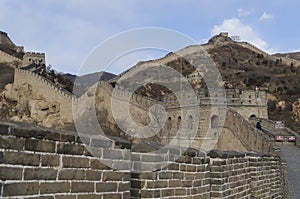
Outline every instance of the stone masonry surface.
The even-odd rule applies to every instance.
[[[258,153],[248,153],[233,151],[224,152],[212,149],[208,154],[201,152],[186,153],[178,159],[167,166],[153,171],[138,173],[132,168],[121,170],[113,170],[102,163],[97,157],[93,157],[85,147],[75,132],[64,132],[21,124],[4,123],[0,125],[0,198],[50,198],[54,199],[67,198],[98,198],[102,199],[157,198],[239,198],[289,198],[285,182],[285,164],[279,156],[266,155]],[[113,148],[102,149],[102,158],[107,154],[120,154],[116,157],[125,162],[130,161],[132,157],[126,157],[126,151],[130,151],[130,146],[122,149],[112,141]],[[136,153],[135,156],[151,164],[156,159],[146,158],[148,154]]]

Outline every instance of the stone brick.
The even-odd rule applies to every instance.
[[[55,195],[55,199],[77,199],[76,195]]]
[[[151,155],[143,154],[141,158],[143,162],[161,162],[163,161],[163,157],[158,155]]]
[[[158,172],[143,172],[145,173],[140,173],[139,176],[140,179],[143,179],[154,180],[158,179]]]
[[[132,198],[141,198],[140,195],[140,190],[138,189],[132,189],[131,187],[130,192],[131,199]]]
[[[175,172],[174,174],[173,172],[173,179],[183,179],[184,177],[184,173],[179,172]]]
[[[131,186],[129,182],[125,182],[127,183],[119,183],[118,188],[118,192],[121,192],[130,191]]]
[[[177,196],[184,196],[188,193],[186,193],[186,189],[178,188],[174,190],[176,191],[175,192],[174,195]]]
[[[81,145],[65,143],[59,143],[57,146],[57,153],[62,154],[80,155],[83,155],[84,151],[84,147]]]
[[[123,155],[121,150],[120,150],[104,149],[103,152],[103,158],[106,159],[118,159],[122,160],[123,159]]]
[[[203,158],[195,157],[192,159],[192,163],[195,164],[197,164],[198,165],[203,163]]]
[[[141,161],[141,154],[132,153],[130,159],[133,161]]]
[[[95,181],[101,181],[102,171],[94,170],[87,170],[86,173],[86,180]]]
[[[132,188],[136,188],[139,189],[143,187],[142,184],[142,182],[141,181],[136,179],[132,179],[131,182],[131,186]]]
[[[71,192],[73,193],[88,192],[94,192],[94,183],[88,182],[72,182],[71,187]]]
[[[1,165],[0,170],[0,179],[3,180],[21,180],[22,178],[23,169],[21,168],[6,167],[2,167]]]
[[[184,163],[191,164],[192,162],[192,157],[188,156],[181,156],[175,161],[178,163]]]
[[[39,190],[39,183],[37,182],[21,182],[23,183],[18,183],[4,184],[3,191],[3,196],[15,196],[30,195],[34,195],[38,194]]]
[[[179,170],[179,164],[173,163],[167,166],[167,170]]]
[[[36,154],[30,154],[19,152],[12,152],[6,151],[4,154],[4,158],[3,162],[7,164],[20,165],[37,166],[39,165],[40,159],[40,155]]]
[[[173,189],[162,189],[160,192],[161,197],[163,197],[174,196],[175,194],[175,190]]]
[[[192,187],[193,183],[193,181],[188,180],[184,180],[182,181],[183,185],[181,186],[186,187]]]
[[[1,136],[0,137],[0,148],[5,149],[22,150],[24,147],[24,139],[20,139],[20,138],[18,139],[13,137]]]
[[[124,193],[123,194],[123,198],[121,199],[131,199],[131,195],[130,192],[126,192]]]
[[[159,173],[159,179],[172,179],[173,173],[171,172],[163,172]]]
[[[187,180],[194,180],[195,178],[195,174],[193,173],[186,173],[188,172],[184,173],[184,178]]]
[[[122,194],[103,194],[103,199],[122,199]]]
[[[25,142],[25,150],[34,151],[47,152],[54,153],[55,151],[55,142],[51,141],[46,141],[34,139],[26,139]]]
[[[24,171],[24,179],[27,180],[56,180],[57,172],[58,171],[53,169],[35,168],[26,168]]]
[[[68,182],[55,182],[51,183],[41,183],[40,186],[40,193],[42,194],[59,193],[68,193],[70,190],[70,183]]]
[[[168,186],[169,185],[167,180],[161,181],[162,180],[158,181],[154,181],[153,184],[153,188],[167,188]]]
[[[61,180],[84,180],[85,178],[85,174],[84,170],[68,169],[64,169],[59,172],[59,174],[58,179]]]
[[[186,167],[186,171],[189,172],[196,172],[197,171],[197,167],[193,165],[187,165]]]
[[[102,194],[79,194],[78,197],[78,199],[102,199]]]
[[[181,180],[170,180],[169,183],[169,187],[182,187],[183,184]]]
[[[141,190],[141,198],[155,198],[154,195],[154,191],[152,190]]]
[[[4,161],[4,156],[3,152],[0,152],[0,163],[3,163]]]
[[[117,183],[110,182],[104,183],[106,182],[100,182],[96,184],[96,192],[102,193],[103,192],[117,192],[118,188],[117,190]]]
[[[85,158],[77,157],[63,157],[63,167],[68,168],[88,168],[89,166],[89,159]]]
[[[60,157],[56,155],[42,155],[41,158],[41,162],[42,166],[55,167],[59,166],[60,162]]]
[[[110,148],[112,145],[112,141],[108,140],[100,139],[92,139],[91,142],[91,146],[102,148]]]
[[[122,181],[124,174],[122,172],[112,171],[105,171],[104,173],[103,171],[103,176],[102,180],[103,182],[108,181]]]
[[[92,160],[91,161],[91,169],[106,170],[110,169],[107,165],[103,164],[100,160],[94,159]]]

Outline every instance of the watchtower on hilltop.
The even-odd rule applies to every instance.
[[[22,67],[29,66],[27,65],[34,64],[32,63],[39,65],[37,64],[45,65],[46,61],[45,63],[45,53],[28,52],[27,51],[23,57],[22,66]]]

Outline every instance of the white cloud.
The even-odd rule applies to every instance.
[[[260,21],[269,20],[275,19],[274,18],[274,16],[265,12],[264,12],[260,18]]]
[[[247,16],[253,13],[255,11],[252,9],[247,10],[245,9],[239,8],[238,11],[238,16],[240,17]]]
[[[260,38],[260,36],[255,32],[251,26],[242,23],[239,19],[235,18],[230,18],[232,19],[225,19],[221,25],[215,25],[212,30],[211,33],[212,35],[216,35],[220,33],[221,32],[228,32],[230,36],[237,35],[239,36],[242,41],[246,41],[256,46],[261,49],[266,51],[269,52],[269,48],[267,42]]]

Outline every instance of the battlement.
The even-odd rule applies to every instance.
[[[29,56],[45,56],[45,53],[37,52],[26,52],[24,56],[24,57]]]
[[[45,65],[46,63],[45,57],[45,53],[35,52],[26,52],[24,56],[23,55],[22,67],[27,66],[33,63],[36,64],[40,64]]]
[[[38,85],[42,84],[50,90],[52,90],[60,96],[66,98],[70,100],[72,100],[73,97],[71,93],[70,93],[65,90],[61,89],[54,84],[54,83],[39,75],[30,71],[26,70],[19,69],[15,69],[15,82],[16,82],[20,81],[19,74],[24,74],[20,76],[22,76],[22,80],[26,82],[26,79],[34,79],[32,80],[36,82],[34,84]],[[52,93],[51,93],[51,95],[56,95]]]
[[[195,108],[199,108],[203,111],[213,105],[215,107],[221,109],[232,109],[239,114],[246,120],[253,117],[268,118],[267,107],[267,100],[265,91],[252,91],[226,90],[226,97],[222,96],[214,96],[210,97],[202,93],[196,96],[190,96],[186,94],[180,95],[176,95],[183,98],[178,99],[173,95],[169,96],[165,96],[157,99],[154,99],[140,95],[128,90],[117,84],[116,84],[114,88],[106,82],[99,82],[99,91],[107,93],[101,96],[104,97],[110,96],[115,99],[121,102],[128,102],[140,110],[148,111],[153,105],[158,104],[162,106],[166,109],[168,113],[176,113],[178,118],[179,114],[181,118],[186,117],[181,115],[180,110],[184,109]],[[86,99],[84,97],[78,100],[82,100]],[[209,120],[209,117],[204,119]],[[203,126],[200,128],[204,128]]]
[[[215,150],[207,152],[196,149],[189,149],[176,160],[159,164],[163,158],[170,156],[169,154],[178,153],[181,149],[173,148],[165,153],[145,153],[137,152],[116,146],[116,142],[99,137],[79,137],[76,132],[65,132],[39,128],[33,126],[7,123],[0,123],[0,138],[3,143],[0,147],[1,162],[0,166],[2,170],[0,181],[1,189],[0,198],[37,198],[41,197],[70,198],[118,198],[122,199],[153,198],[235,198],[289,198],[286,180],[286,163],[279,157],[252,152],[251,153],[235,151],[226,152]],[[99,156],[92,155],[88,149],[96,151]],[[109,166],[109,162],[120,169],[114,169]],[[99,143],[109,147],[98,147]],[[157,169],[153,171],[146,169],[154,167]],[[125,146],[129,144],[125,142],[119,144]],[[142,173],[136,172],[142,169],[146,170]],[[91,144],[84,144],[81,140]]]
[[[18,61],[16,62],[20,63],[22,62],[22,60],[5,52],[0,50],[0,60],[3,62],[9,63],[14,61]]]

